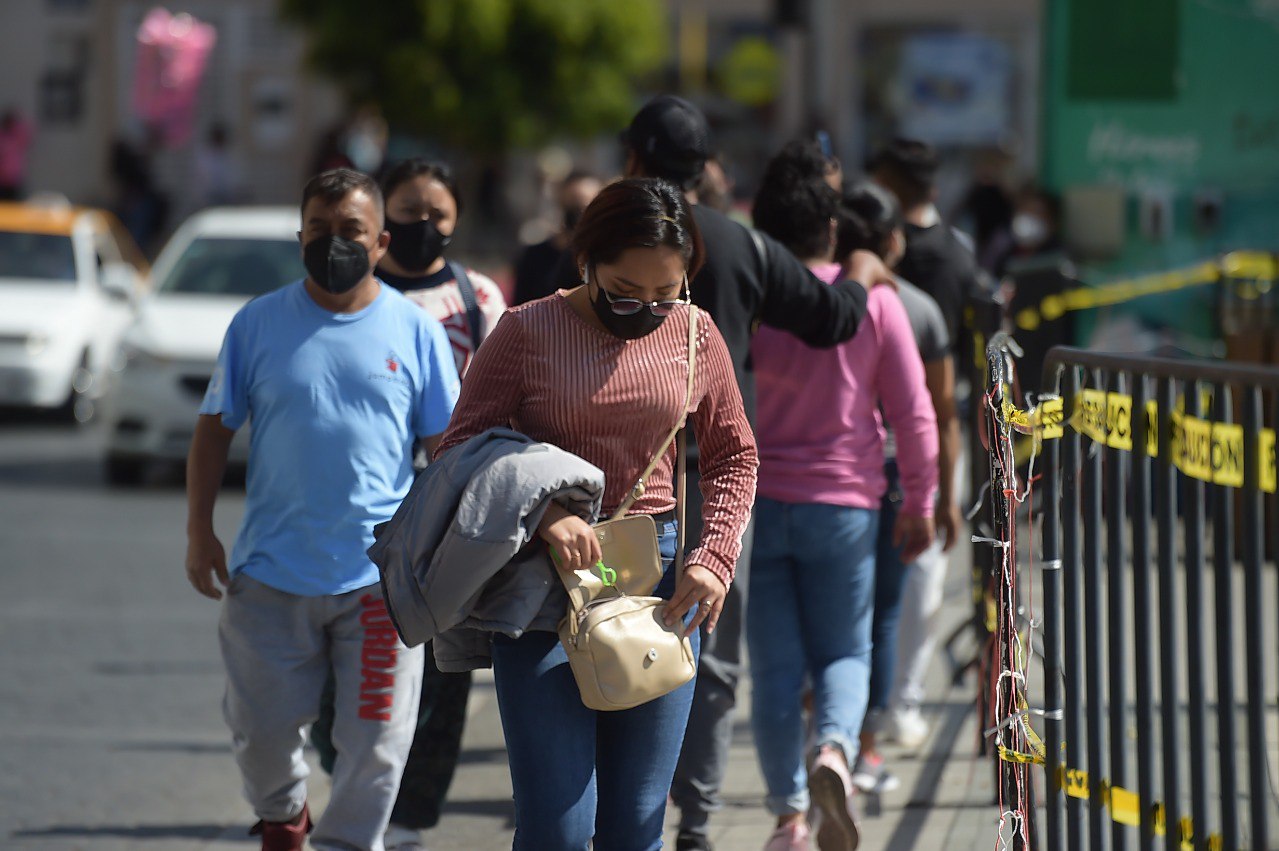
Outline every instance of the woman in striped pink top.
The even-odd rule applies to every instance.
[[[585,285],[507,311],[473,361],[440,453],[492,427],[505,426],[574,453],[601,468],[606,475],[605,514],[616,509],[681,415],[686,393],[689,309],[687,282],[703,262],[701,238],[680,191],[662,180],[624,180],[605,188],[583,214],[573,245]],[[515,848],[584,849],[593,838],[596,848],[659,848],[667,795],[682,742],[694,686],[692,682],[657,700],[621,712],[596,712],[585,708],[556,634],[531,631],[516,640],[497,633],[491,653],[516,802]],[[709,316],[699,312],[695,385],[690,416],[698,437],[705,521],[702,538],[689,554],[677,588],[671,568],[675,546],[674,448],[666,453],[631,512],[654,515],[667,572],[654,593],[670,600],[665,613],[669,623],[681,618],[697,650],[699,625],[713,629],[733,574],[754,496],[758,455],[725,345]],[[586,522],[554,505],[539,528],[539,535],[562,556],[565,568],[589,566],[599,558],[598,542]]]

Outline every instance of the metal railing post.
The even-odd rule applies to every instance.
[[[1102,515],[1102,445],[1090,438],[1084,457],[1082,502],[1083,540],[1084,621],[1087,693],[1086,717],[1089,789],[1089,847],[1098,851],[1105,848],[1104,841],[1108,816],[1105,810],[1102,782],[1107,776],[1105,758],[1105,723],[1106,701],[1103,662],[1105,640],[1103,634],[1104,615],[1103,602],[1102,548],[1103,542]],[[1092,369],[1089,373],[1089,383],[1093,389],[1101,389],[1100,372]]]
[[[1263,580],[1264,558],[1264,508],[1259,475],[1261,462],[1260,439],[1263,425],[1261,391],[1256,388],[1245,388],[1242,403],[1244,485],[1241,507],[1242,545],[1245,585],[1245,619],[1246,677],[1251,843],[1254,848],[1270,848],[1268,824],[1270,790],[1267,775],[1268,745],[1266,739],[1266,698],[1264,668],[1264,625]]]
[[[1204,595],[1204,560],[1205,496],[1203,483],[1190,477],[1181,477],[1183,485],[1183,521],[1184,533],[1187,690],[1189,701],[1189,756],[1191,799],[1191,815],[1195,826],[1194,844],[1196,848],[1204,848],[1209,829],[1207,756],[1208,752],[1206,722],[1207,710],[1204,652],[1205,628],[1203,615]],[[1186,381],[1183,391],[1185,409],[1191,417],[1202,415],[1198,381]]]
[[[1180,782],[1179,771],[1182,740],[1178,732],[1181,707],[1178,670],[1180,658],[1177,625],[1177,554],[1176,535],[1177,513],[1176,495],[1177,471],[1171,459],[1172,435],[1172,413],[1175,403],[1175,388],[1172,378],[1160,378],[1157,387],[1157,456],[1155,486],[1158,549],[1161,731],[1163,793],[1166,827],[1164,851],[1180,851]]]
[[[1042,491],[1045,495],[1043,502],[1042,537],[1044,616],[1044,653],[1046,714],[1044,722],[1047,844],[1050,851],[1062,851],[1065,840],[1064,822],[1065,812],[1064,771],[1062,753],[1062,619],[1062,582],[1060,464],[1060,439],[1050,439],[1043,442],[1044,467]],[[1057,375],[1045,376],[1044,387],[1051,387],[1057,383]]]
[[[1137,716],[1137,788],[1141,806],[1139,846],[1143,851],[1153,851],[1155,843],[1153,802],[1155,798],[1154,741],[1156,728],[1153,703],[1154,685],[1154,642],[1150,539],[1150,500],[1151,478],[1146,410],[1148,395],[1148,380],[1144,374],[1134,372],[1132,379],[1131,440],[1131,530],[1135,656],[1134,667]]]
[[[1127,524],[1126,483],[1127,465],[1123,463],[1121,450],[1108,445],[1102,451],[1105,492],[1102,506],[1106,517],[1107,639],[1108,700],[1105,707],[1108,714],[1109,759],[1108,778],[1112,786],[1126,787],[1127,762],[1125,751],[1127,723],[1127,629],[1126,580],[1128,569],[1126,540]],[[1128,826],[1111,817],[1111,846],[1114,851],[1127,851]],[[1123,375],[1117,371],[1111,371],[1106,386],[1112,393],[1124,392]],[[1106,416],[1109,421],[1109,403]]]
[[[1082,610],[1082,553],[1080,535],[1080,499],[1081,435],[1076,428],[1066,428],[1062,438],[1062,452],[1063,606],[1063,654],[1065,678],[1065,701],[1063,723],[1066,745],[1065,759],[1069,769],[1082,770],[1085,765],[1085,744],[1083,711],[1084,669]],[[1084,847],[1085,825],[1085,800],[1067,795],[1066,802],[1068,847],[1074,851]],[[1080,372],[1075,366],[1065,366],[1066,378],[1063,395],[1063,409],[1066,417],[1071,417],[1080,399]]]
[[[1216,663],[1219,794],[1222,824],[1221,829],[1224,848],[1238,848],[1237,753],[1236,749],[1234,619],[1233,572],[1234,498],[1230,489],[1220,483],[1212,486],[1213,561],[1215,609]],[[1227,423],[1232,420],[1228,384],[1217,381],[1214,385],[1211,415],[1215,422]]]

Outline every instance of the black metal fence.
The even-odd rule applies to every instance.
[[[1275,445],[1274,423],[1279,419],[1279,369],[1225,363],[1107,355],[1058,346],[1045,357],[1043,389],[1059,388],[1065,423],[1039,424],[1043,453],[1039,460],[1042,521],[1045,804],[1048,849],[1267,849],[1279,847],[1279,832],[1272,828],[1275,794],[1269,762],[1275,748],[1276,685],[1279,681],[1279,590],[1272,567],[1279,544],[1279,523],[1274,521]]]

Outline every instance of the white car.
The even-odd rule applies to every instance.
[[[115,364],[118,371],[103,407],[107,430],[105,470],[109,483],[132,484],[142,481],[152,461],[181,462],[186,458],[203,396],[213,373],[223,338],[233,316],[247,301],[304,277],[298,236],[300,215],[296,208],[247,207],[206,209],[187,220],[171,238],[153,265],[153,292],[140,303],[136,321],[125,333]],[[248,427],[240,429],[231,447],[230,463],[241,465],[248,461]]]
[[[133,241],[109,212],[72,207],[64,202],[47,205],[28,203],[0,203],[0,405],[51,410],[60,409],[84,423],[93,415],[95,401],[105,392],[113,353],[133,314],[146,266]]]

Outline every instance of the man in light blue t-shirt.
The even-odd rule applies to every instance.
[[[372,274],[388,245],[378,187],[367,175],[340,168],[314,177],[303,192],[301,241],[307,278],[253,300],[233,318],[199,416],[188,462],[188,579],[202,595],[224,600],[219,633],[228,678],[224,709],[248,798],[260,820],[253,830],[270,851],[303,849],[309,831],[314,849],[380,849],[414,729],[422,669],[421,648],[408,649],[399,641],[378,587],[378,571],[366,555],[376,525],[390,518],[412,483],[414,449],[420,439],[432,451],[447,426],[460,384],[443,326]],[[337,692],[333,738],[338,750],[329,805],[313,828],[306,802],[304,729],[317,718],[320,695],[331,670]],[[252,422],[245,517],[229,563],[212,527],[213,510],[233,433]]]

